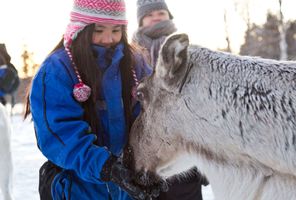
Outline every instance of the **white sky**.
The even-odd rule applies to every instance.
[[[13,59],[12,61],[17,67],[21,67],[21,62],[20,57],[25,44],[29,51],[34,53],[35,62],[40,63],[61,38],[69,19],[69,15],[72,5],[72,0],[0,0],[0,22],[1,26],[0,37],[0,42],[5,43]],[[241,3],[245,0],[166,0],[170,10],[174,16],[174,20],[180,32],[185,32],[189,34],[191,42],[203,46],[213,49],[222,48],[226,48],[224,18],[224,10],[227,10],[228,23],[230,38],[234,52],[238,52],[240,45],[243,41],[245,26],[241,16],[234,8],[234,1]],[[261,23],[265,22],[267,9],[273,12],[276,12],[278,7],[278,0],[250,0],[250,15],[252,22]],[[129,22],[129,32],[131,36],[137,26],[136,21],[136,0],[125,0],[127,5],[127,15]],[[296,0],[282,0],[285,19],[296,19]]]

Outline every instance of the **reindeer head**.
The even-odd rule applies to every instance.
[[[174,35],[168,38],[162,47],[157,66],[152,76],[146,78],[138,87],[138,94],[142,107],[142,111],[140,115],[136,120],[133,126],[130,134],[129,145],[131,149],[128,154],[132,158],[134,162],[133,166],[137,172],[141,172],[142,176],[139,177],[139,181],[146,185],[155,180],[155,175],[165,178],[177,173],[169,167],[177,163],[178,157],[184,159],[182,152],[182,141],[180,135],[183,129],[175,114],[182,111],[178,106],[179,93],[184,83],[189,68],[187,64],[187,48],[189,44],[188,36],[183,33],[178,35]],[[184,169],[189,169],[187,165]],[[182,167],[177,168],[182,171]]]

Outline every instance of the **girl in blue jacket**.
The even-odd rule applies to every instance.
[[[125,16],[125,5],[123,0],[75,0],[73,9],[70,16],[71,20],[68,25],[63,39],[42,64],[33,80],[26,114],[32,113],[38,146],[42,153],[49,161],[40,168],[40,181],[39,190],[41,199],[68,200],[124,200],[132,198],[139,199],[146,199],[149,195],[131,182],[129,171],[120,163],[118,158],[122,152],[127,140],[127,134],[134,118],[139,110],[133,98],[133,90],[137,84],[137,80],[151,72],[140,56],[135,56],[127,41],[126,28],[127,22]]]

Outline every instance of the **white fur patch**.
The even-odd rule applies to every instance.
[[[12,185],[12,161],[11,154],[10,141],[11,129],[9,116],[7,115],[5,107],[1,104],[0,105],[0,161],[0,188],[2,192],[3,196],[5,200],[11,200],[13,199],[11,195]]]
[[[177,174],[187,171],[196,165],[196,160],[194,156],[185,152],[180,154],[175,158],[177,159],[172,160],[172,162],[165,164],[167,165],[161,166],[157,169],[156,170],[157,174],[158,174],[165,179]]]

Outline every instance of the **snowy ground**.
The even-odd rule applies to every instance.
[[[46,159],[43,156],[40,152],[37,147],[32,123],[28,120],[23,121],[21,114],[14,114],[11,119],[13,127],[13,131],[11,139],[12,145],[13,167],[14,167],[13,178],[13,195],[16,200],[39,200],[38,189],[38,172],[39,168]],[[204,200],[214,200],[214,198],[210,186],[206,187],[203,187],[203,194]]]
[[[13,181],[13,195],[16,200],[24,200],[22,199],[31,200],[35,200],[39,199],[38,192],[38,172],[39,168],[46,159],[43,156],[38,149],[36,145],[36,141],[32,124],[29,120],[23,121],[23,120],[21,115],[16,115],[12,117],[13,130],[11,139],[12,145],[13,168],[14,172]]]

